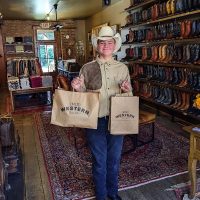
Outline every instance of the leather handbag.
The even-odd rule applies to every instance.
[[[4,114],[0,115],[0,138],[2,147],[6,147],[11,146],[14,144],[15,144],[15,135],[14,120],[12,116],[7,114]]]

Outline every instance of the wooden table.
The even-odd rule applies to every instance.
[[[51,101],[52,103],[52,99],[53,87],[38,87],[38,88],[22,89],[10,91],[10,95],[11,99],[12,110],[15,111],[16,107],[15,106],[15,96],[17,96],[27,94],[34,94],[48,92],[49,90],[50,94]]]
[[[196,127],[200,128],[200,125],[195,125],[191,126],[186,126],[182,128],[189,133],[190,133],[190,150],[188,160],[188,168],[189,176],[191,183],[191,185],[190,198],[194,198],[196,191],[196,185],[197,187],[196,179],[197,181],[196,172],[196,168],[197,160],[200,160],[200,132],[199,132],[192,130],[195,126]]]

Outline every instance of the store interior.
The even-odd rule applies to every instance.
[[[12,0],[4,2],[0,1],[0,136],[1,140],[0,177],[0,200],[34,200],[63,200],[94,199],[94,187],[91,176],[91,159],[85,139],[84,128],[67,128],[51,125],[50,121],[55,91],[59,89],[72,92],[71,81],[78,76],[83,65],[96,59],[98,52],[93,48],[91,39],[99,34],[100,29],[105,26],[110,26],[115,34],[120,33],[122,41],[121,48],[113,55],[113,59],[123,63],[128,67],[133,95],[139,97],[139,133],[124,136],[119,182],[119,193],[123,200],[180,200],[199,199],[200,185],[198,168],[200,157],[200,16],[200,0],[72,0],[51,0],[39,1]],[[7,132],[12,132],[14,141],[5,140]],[[5,130],[4,123],[9,128]]]

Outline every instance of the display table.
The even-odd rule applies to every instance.
[[[183,131],[184,130],[189,133],[190,133],[190,150],[188,160],[188,168],[189,176],[191,183],[191,185],[190,198],[194,198],[196,191],[196,185],[197,187],[196,179],[197,181],[196,172],[196,168],[197,160],[200,160],[200,132],[199,132],[192,130],[195,126],[196,127],[200,128],[200,125],[194,125],[192,126],[187,126],[183,127]]]
[[[12,109],[14,111],[17,109],[25,108],[30,107],[35,107],[47,105],[51,105],[52,101],[52,97],[53,87],[37,87],[39,88],[22,89],[10,91],[10,93]]]

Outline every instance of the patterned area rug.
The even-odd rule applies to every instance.
[[[43,155],[45,162],[54,199],[59,200],[67,200],[88,199],[95,195],[94,194],[91,170],[91,156],[86,144],[83,130],[81,129],[64,128],[49,124],[50,122],[51,112],[44,112],[42,113],[35,113],[35,121],[43,151]],[[121,164],[119,181],[120,189],[122,190],[139,186],[151,182],[184,173],[187,171],[187,158],[189,150],[189,140],[171,131],[168,127],[164,127],[161,123],[155,122],[155,137],[154,141],[146,145],[139,147],[134,151],[128,154],[124,154],[122,157]],[[149,137],[151,130],[149,126],[140,128],[140,137],[145,138]],[[123,149],[129,148],[132,143],[130,137],[125,137],[124,145]]]

